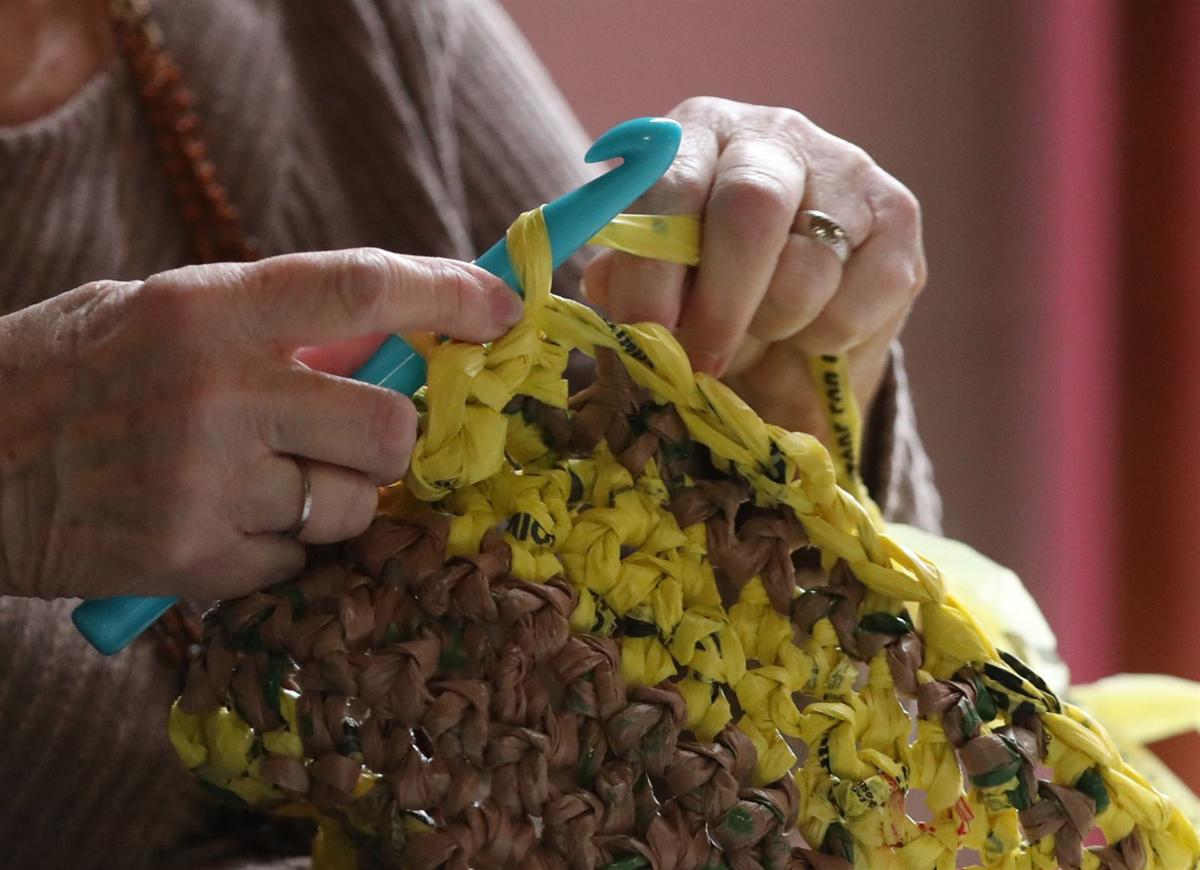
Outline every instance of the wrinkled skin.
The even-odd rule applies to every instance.
[[[631,210],[652,213],[700,214],[703,218],[703,260],[697,269],[643,260],[608,250],[592,261],[585,275],[586,294],[619,322],[656,321],[674,329],[696,369],[723,377],[764,419],[791,429],[826,436],[826,425],[805,368],[807,355],[846,353],[860,408],[869,408],[884,376],[890,347],[926,279],[919,204],[910,191],[883,170],[860,148],[828,133],[795,111],[700,97],[684,101],[669,114],[685,127],[679,156],[664,178]],[[803,234],[802,210],[824,211],[843,227],[853,250],[844,267],[830,247]]]
[[[232,597],[295,573],[304,563],[303,545],[353,537],[367,527],[377,504],[377,485],[403,477],[416,432],[416,412],[408,397],[326,372],[352,370],[379,341],[376,331],[437,331],[475,342],[495,338],[520,317],[521,302],[499,279],[464,263],[358,250],[281,256],[250,264],[188,267],[159,274],[143,282],[90,284],[0,319],[0,388],[5,400],[0,422],[0,592],[45,597],[178,593],[201,599]],[[301,462],[312,484],[312,515],[296,541],[280,534],[296,523],[302,501]]]

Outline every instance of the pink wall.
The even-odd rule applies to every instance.
[[[1111,653],[1096,647],[1088,620],[1103,613],[1111,573],[1096,509],[1111,491],[1110,447],[1103,433],[1103,364],[1109,339],[1087,312],[1108,298],[1103,269],[1082,273],[1062,256],[1062,245],[1105,247],[1103,213],[1088,174],[1106,171],[1106,151],[1090,147],[1105,120],[1094,112],[1108,86],[1103,57],[1090,56],[1071,36],[1080,21],[1094,28],[1097,3],[1045,4],[1024,0],[997,3],[791,0],[624,0],[504,0],[592,133],[628,116],[663,113],[687,95],[706,94],[798,108],[826,128],[867,148],[881,164],[911,187],[923,203],[931,281],[905,333],[922,426],[946,503],[946,530],[1018,570],[1046,607],[1077,677],[1087,679],[1119,667]]]

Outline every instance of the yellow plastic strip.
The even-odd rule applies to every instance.
[[[867,496],[862,480],[860,463],[862,435],[862,423],[860,411],[851,385],[847,357],[843,355],[820,355],[808,357],[810,375],[820,396],[831,431],[830,452],[836,466],[838,484],[865,504]]]
[[[639,256],[687,265],[696,265],[700,262],[701,220],[695,215],[646,215],[620,214],[590,240],[590,244],[601,245]]]

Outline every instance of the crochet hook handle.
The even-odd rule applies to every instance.
[[[589,163],[621,158],[623,163],[598,178],[546,205],[543,212],[549,233],[554,267],[558,267],[658,180],[674,160],[681,138],[681,128],[675,121],[659,118],[637,118],[615,126],[596,140],[583,158]],[[123,596],[85,601],[73,611],[72,620],[84,637],[100,652],[110,656],[127,646],[177,601],[177,597],[147,597]],[[353,376],[357,380],[383,386],[411,395],[425,383],[426,372],[424,359],[399,336],[389,336],[375,353]],[[501,239],[474,262],[502,279],[518,292],[522,292],[509,259],[505,238]]]

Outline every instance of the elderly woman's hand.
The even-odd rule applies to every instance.
[[[520,318],[521,302],[500,280],[469,264],[361,250],[281,256],[252,264],[185,267],[139,282],[90,284],[0,320],[0,594],[92,597],[119,594],[182,594],[200,598],[232,597],[295,573],[305,562],[302,544],[340,541],[366,529],[376,506],[376,485],[403,477],[415,436],[416,411],[399,393],[320,372],[296,359],[298,348],[358,338],[357,345],[299,353],[318,367],[348,370],[370,350],[359,338],[368,332],[430,330],[477,342],[493,339]],[[297,522],[303,502],[302,462],[311,483],[312,513],[297,541],[282,534]]]
[[[680,154],[664,179],[639,202],[636,212],[701,214],[704,222],[702,263],[695,271],[607,250],[596,257],[585,272],[586,295],[620,322],[654,320],[671,328],[688,352],[695,368],[722,377],[769,422],[825,436],[827,428],[804,362],[809,354],[847,353],[857,397],[865,412],[877,392],[888,362],[888,351],[926,277],[918,202],[905,187],[877,166],[863,150],[826,132],[795,111],[753,106],[712,98],[694,98],[683,103],[670,114],[685,127]],[[852,252],[843,266],[833,247],[804,234],[806,210],[825,212],[845,230]]]

